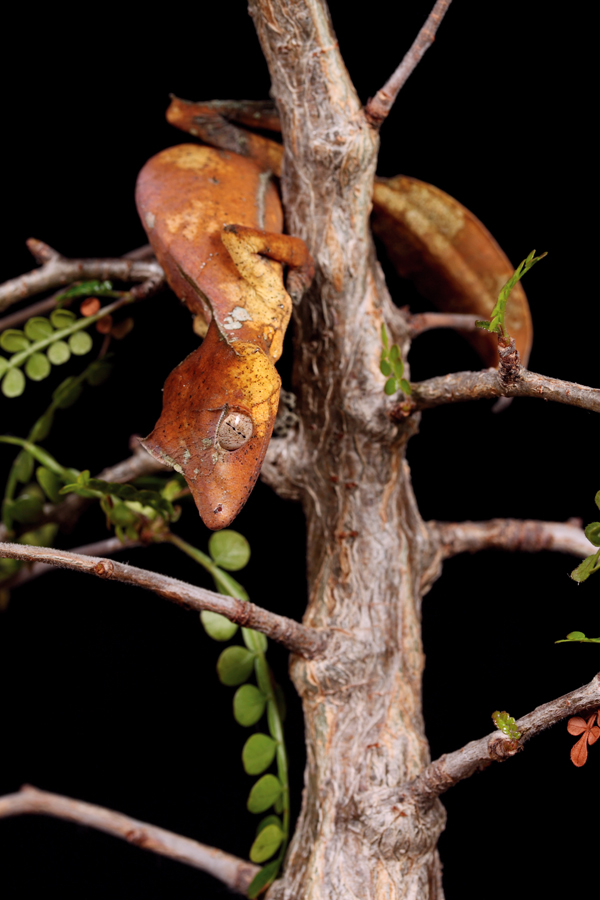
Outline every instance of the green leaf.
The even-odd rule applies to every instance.
[[[271,814],[261,819],[257,826],[256,831],[256,835],[260,834],[261,831],[269,825],[275,825],[283,832],[283,827],[282,822],[279,816]]]
[[[487,320],[476,320],[475,323],[476,327],[488,330],[489,332],[490,328],[491,322]]]
[[[65,363],[70,359],[71,353],[69,346],[65,341],[59,340],[56,341],[48,347],[47,354],[48,358],[53,365],[61,365]]]
[[[586,557],[571,573],[571,578],[575,581],[580,583],[586,581],[600,566],[598,562],[598,553]]]
[[[255,863],[260,863],[264,862],[276,853],[284,839],[284,834],[278,826],[274,824],[270,824],[263,829],[254,841],[250,850],[250,860]]]
[[[104,358],[104,359],[96,361],[89,366],[86,373],[86,381],[92,386],[98,386],[104,382],[109,376],[112,370],[112,364]]]
[[[27,360],[25,366],[25,373],[32,381],[39,381],[44,380],[50,374],[51,366],[48,357],[44,354],[40,352],[34,352]]]
[[[4,376],[1,387],[2,393],[8,398],[14,398],[20,396],[23,392],[25,388],[25,377],[22,371],[17,368],[10,368]]]
[[[383,347],[387,350],[389,346],[389,344],[387,332],[386,327],[384,323],[382,323],[381,328],[381,336]]]
[[[80,331],[71,335],[69,338],[68,344],[71,351],[74,355],[85,355],[93,348],[93,341],[90,335],[85,331]]]
[[[8,353],[19,353],[25,350],[30,346],[30,342],[23,331],[9,328],[3,331],[0,335],[0,347]]]
[[[385,394],[389,396],[393,395],[397,391],[396,380],[393,376],[387,380],[385,384],[384,389]]]
[[[82,386],[75,377],[70,376],[59,384],[52,394],[52,398],[55,404],[61,409],[65,409],[73,405],[82,393]]]
[[[88,280],[73,285],[60,294],[61,301],[68,298],[76,298],[82,296],[90,296],[97,295],[101,296],[112,295],[112,283],[107,280],[103,281],[95,280]]]
[[[227,595],[229,595],[241,600],[248,601],[249,597],[243,586],[227,573],[212,563],[213,566],[210,570],[216,585],[218,591]]]
[[[40,517],[43,507],[43,498],[36,493],[25,491],[13,503],[11,509],[11,515],[14,520],[22,524],[30,524],[36,522]]]
[[[394,361],[393,366],[393,373],[398,382],[402,378],[404,371],[404,365],[401,359]]]
[[[9,366],[9,364],[8,360],[4,357],[0,355],[0,378],[5,373]]]
[[[47,523],[34,530],[27,531],[19,537],[18,542],[30,546],[42,546],[47,547],[52,546],[56,535],[58,531],[58,524],[54,523]]]
[[[34,462],[33,456],[25,450],[21,450],[14,461],[12,469],[15,479],[22,484],[27,484],[31,479],[33,474]]]
[[[600,508],[600,491],[598,491],[595,496],[595,502],[598,508]]]
[[[208,544],[209,553],[218,566],[229,571],[236,571],[245,567],[250,559],[250,546],[246,538],[235,530],[225,529],[213,533],[210,538]]]
[[[220,680],[223,684],[230,686],[236,686],[246,681],[252,673],[255,654],[243,647],[236,645],[225,649],[221,654],[217,662],[217,673]]]
[[[389,355],[389,359],[392,364],[400,359],[400,350],[398,344],[393,344],[390,350]]]
[[[213,639],[219,641],[226,641],[232,638],[238,629],[238,625],[232,622],[224,616],[204,609],[200,614],[200,618],[203,626],[207,634]]]
[[[51,323],[48,318],[39,316],[34,316],[25,323],[24,330],[26,337],[32,342],[42,341],[50,337],[54,330]]]
[[[56,474],[45,467],[41,466],[36,469],[36,475],[38,482],[43,489],[49,500],[53,503],[58,503],[60,500],[60,495],[59,493],[63,483],[61,479]]]
[[[383,375],[387,377],[392,374],[392,367],[386,359],[382,357],[380,363],[380,371]]]
[[[278,814],[282,814],[283,812],[284,807],[283,800],[283,795],[282,793],[276,800],[273,806],[275,810]]]
[[[263,867],[254,878],[247,889],[247,897],[251,900],[255,900],[264,889],[274,881],[279,871],[281,860],[277,859]]]
[[[235,720],[242,726],[248,727],[257,723],[264,713],[266,702],[266,696],[259,688],[252,684],[243,684],[236,692],[233,699],[233,712]]]
[[[400,379],[400,388],[406,396],[410,396],[412,392],[412,389],[409,382],[405,379]]]
[[[73,312],[67,309],[57,308],[50,313],[50,321],[54,329],[61,330],[69,327],[77,318]]]
[[[600,547],[600,522],[594,522],[587,525],[585,529],[585,534],[588,540],[596,547]]]
[[[268,646],[268,642],[266,637],[263,633],[255,631],[251,629],[243,628],[242,631],[243,640],[247,648],[253,652],[266,653]]]
[[[496,711],[492,714],[492,718],[497,728],[512,740],[518,740],[521,736],[521,732],[517,730],[515,719],[505,711]]]
[[[251,790],[247,803],[247,807],[250,812],[259,813],[264,811],[274,804],[281,794],[283,789],[281,783],[277,777],[269,773],[261,777],[254,785]]]
[[[596,643],[600,643],[600,638],[587,638],[583,632],[577,631],[573,631],[567,635],[566,639],[557,640],[555,643],[575,642]]]
[[[21,561],[9,558],[0,558],[0,582],[4,581],[17,573],[24,563]]]
[[[51,429],[54,417],[53,413],[50,409],[40,417],[34,424],[29,435],[29,439],[33,442],[43,441],[48,435]]]
[[[260,733],[257,733],[250,736],[243,747],[242,754],[242,760],[244,768],[247,774],[252,775],[256,775],[262,773],[270,766],[274,759],[278,742],[268,735]]]

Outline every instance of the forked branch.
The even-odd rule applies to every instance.
[[[600,389],[565,381],[531,372],[521,367],[517,380],[509,384],[502,379],[497,369],[489,369],[476,372],[461,372],[433,378],[422,382],[411,383],[412,393],[410,397],[393,408],[390,414],[396,420],[402,420],[415,411],[431,408],[445,404],[502,397],[528,397],[552,401],[585,409],[600,413]]]
[[[143,260],[127,258],[105,259],[68,259],[43,242],[35,239],[28,239],[27,246],[41,267],[0,285],[0,311],[25,298],[83,279],[103,279],[114,278],[122,281],[147,282],[144,297],[163,284],[164,278],[163,270],[155,260]]]
[[[324,655],[329,639],[328,633],[302,625],[286,617],[272,613],[254,604],[216,593],[155,572],[135,567],[109,559],[85,556],[52,548],[36,547],[10,543],[0,543],[0,557],[40,562],[142,587],[194,611],[208,610],[222,615],[239,625],[261,632],[300,656],[310,659]]]
[[[493,761],[502,761],[513,756],[522,749],[525,742],[551,726],[568,717],[576,716],[600,706],[600,674],[595,676],[589,684],[538,707],[530,713],[516,721],[515,726],[522,736],[517,740],[512,740],[498,730],[451,753],[445,754],[425,768],[416,778],[402,787],[399,799],[412,801],[421,806],[427,806],[438,796],[462,780],[469,777]]]
[[[25,784],[19,792],[0,797],[0,818],[26,814],[48,815],[94,828],[122,839],[134,845],[194,867],[211,875],[239,894],[245,894],[250,883],[260,868],[220,850],[105,808],[44,791]]]

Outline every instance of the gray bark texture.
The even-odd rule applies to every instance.
[[[303,237],[316,261],[317,275],[309,294],[295,310],[295,373],[302,453],[280,458],[274,486],[287,496],[299,493],[306,514],[309,600],[304,624],[335,630],[347,638],[323,660],[293,660],[292,679],[303,700],[308,757],[302,810],[283,877],[270,889],[269,900],[439,900],[443,896],[436,845],[446,817],[439,800],[434,800],[426,807],[381,800],[382,789],[394,788],[415,777],[430,762],[421,709],[421,683],[424,660],[421,641],[421,596],[437,572],[432,541],[415,505],[405,453],[406,443],[418,424],[413,416],[404,424],[392,425],[379,369],[382,321],[407,358],[408,330],[400,330],[374,251],[368,222],[379,140],[367,121],[339,52],[325,3],[299,0],[277,4],[253,0],[250,7],[272,78],[272,92],[280,112],[286,149],[282,185],[289,233]]]

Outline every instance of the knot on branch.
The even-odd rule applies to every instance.
[[[500,733],[491,736],[488,746],[489,757],[491,761],[496,761],[501,762],[512,757],[522,750],[522,744],[517,740],[511,740]]]
[[[511,338],[510,343],[506,343],[500,340],[498,344],[499,356],[499,360],[498,371],[500,380],[505,387],[515,384],[519,381],[522,367],[519,353],[516,347],[514,338]]]
[[[114,575],[115,569],[114,563],[110,560],[106,559],[102,559],[94,567],[94,573],[100,577],[106,578],[110,578]]]

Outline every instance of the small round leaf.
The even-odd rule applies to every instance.
[[[40,381],[44,379],[50,374],[51,366],[48,358],[44,353],[38,352],[34,352],[27,360],[25,367],[25,373],[32,381]]]
[[[85,355],[92,349],[93,343],[91,336],[86,331],[80,331],[73,334],[69,337],[69,348],[74,355]]]
[[[12,398],[20,396],[23,392],[25,388],[25,377],[22,371],[16,368],[10,368],[6,373],[2,381],[2,393],[8,398]]]
[[[266,702],[266,697],[264,693],[254,685],[250,684],[243,684],[236,692],[233,699],[233,711],[234,717],[239,724],[245,727],[253,725],[261,718],[264,713]]]
[[[48,412],[43,415],[34,423],[29,436],[32,442],[39,442],[45,439],[49,433],[53,422],[53,412]]]
[[[43,506],[43,499],[38,495],[34,493],[22,493],[14,502],[11,508],[11,515],[14,520],[22,524],[29,524],[35,522],[40,517]]]
[[[54,391],[52,395],[53,400],[59,408],[64,409],[70,407],[79,397],[82,391],[82,385],[72,376],[68,376]]]
[[[0,355],[0,378],[5,373],[8,368],[9,364],[8,360],[4,357]]]
[[[63,483],[60,478],[46,467],[41,466],[36,469],[36,475],[38,482],[43,489],[49,500],[53,503],[58,503],[61,499],[59,492],[63,485]]]
[[[383,359],[380,362],[380,371],[384,376],[389,377],[392,373],[392,368],[390,364],[387,360]]]
[[[600,546],[600,522],[592,522],[586,526],[585,531],[585,535],[588,540],[596,547]]]
[[[247,803],[247,807],[250,812],[259,813],[264,811],[274,804],[281,794],[283,789],[281,783],[275,775],[269,773],[261,777],[254,785],[251,790]]]
[[[397,390],[396,384],[396,380],[393,376],[386,381],[384,388],[384,391],[386,395],[390,396],[394,394]]]
[[[219,641],[226,641],[232,638],[239,626],[220,614],[205,610],[202,610],[200,614],[202,624],[207,634],[213,639]]]
[[[49,319],[39,316],[34,316],[25,323],[24,331],[28,339],[33,342],[37,342],[47,339],[53,332],[53,328]]]
[[[53,310],[50,316],[50,320],[53,327],[57,330],[61,330],[70,326],[76,320],[76,315],[70,310],[62,308],[58,308]]]
[[[255,654],[240,646],[236,645],[225,649],[221,654],[217,662],[217,673],[220,680],[223,684],[230,686],[236,686],[241,684],[247,680],[252,672]]]
[[[250,860],[255,863],[262,863],[274,855],[279,848],[284,838],[283,832],[274,824],[270,824],[263,829],[254,841],[250,850]]]
[[[0,335],[0,347],[7,352],[11,353],[19,353],[29,347],[30,343],[23,331],[9,328],[3,331]]]
[[[15,459],[13,465],[13,474],[17,481],[23,484],[27,484],[32,479],[34,464],[34,460],[30,453],[25,450],[21,450]]]
[[[244,536],[231,529],[225,529],[212,534],[209,540],[209,553],[217,565],[229,571],[238,571],[248,564],[250,556],[250,545]]]
[[[270,766],[274,759],[277,746],[277,742],[271,737],[261,733],[250,735],[243,748],[242,753],[242,760],[244,768],[247,774],[254,775],[262,773]]]
[[[253,652],[266,653],[268,646],[268,640],[264,634],[251,629],[243,628],[242,633],[244,642],[247,648]]]
[[[283,827],[282,822],[279,816],[272,814],[261,819],[257,826],[256,831],[257,836],[261,831],[269,825],[276,825],[283,833]]]
[[[88,367],[86,377],[87,382],[92,386],[97,386],[101,384],[109,377],[112,367],[110,363],[103,359],[93,363]]]
[[[585,633],[578,631],[573,631],[567,635],[567,640],[572,641],[580,641],[585,638]]]
[[[279,871],[281,860],[278,858],[261,869],[253,879],[247,889],[247,896],[249,900],[253,900],[263,893],[264,889],[274,881]]]
[[[49,346],[47,353],[48,358],[53,365],[60,365],[66,363],[69,359],[71,355],[71,352],[68,345],[65,341],[59,340]]]

